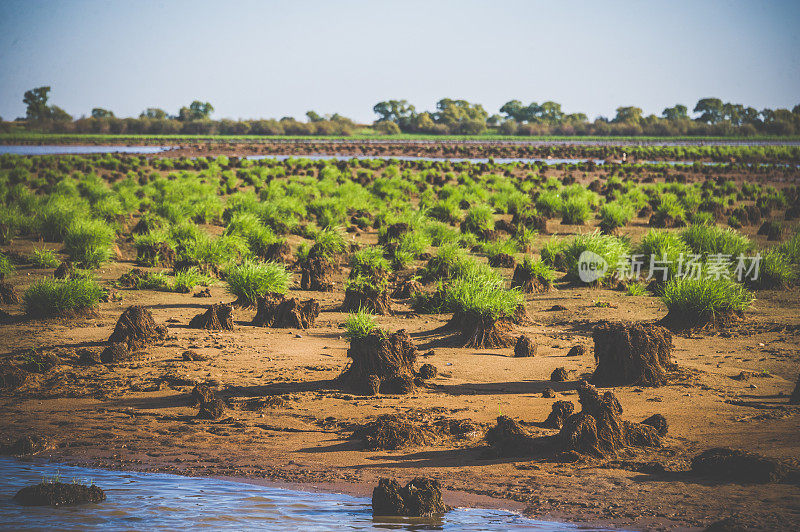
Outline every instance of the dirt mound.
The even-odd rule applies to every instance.
[[[666,368],[671,367],[672,336],[669,330],[659,326],[646,324],[604,323],[594,328],[593,333],[595,358],[597,366],[592,378],[593,383],[607,385],[644,385],[659,386],[667,383]]]
[[[411,230],[410,226],[406,223],[401,222],[399,223],[391,224],[383,235],[380,235],[378,243],[383,244],[396,240]]]
[[[657,433],[661,436],[665,436],[668,432],[668,424],[666,419],[663,415],[659,414],[654,414],[641,422],[641,424],[647,425],[651,426],[656,429]]]
[[[106,497],[102,489],[94,485],[88,486],[75,483],[68,484],[59,482],[43,482],[35,486],[25,487],[18,491],[14,497],[14,501],[25,506],[59,506],[74,505],[104,501]]]
[[[168,267],[172,267],[176,264],[177,256],[175,249],[165,242],[159,242],[137,247],[137,262],[144,265],[148,265]]]
[[[537,344],[527,336],[522,335],[517,338],[516,343],[514,347],[514,357],[535,357],[537,350]]]
[[[686,221],[681,216],[675,217],[661,211],[659,212],[655,212],[650,218],[648,224],[650,227],[659,228],[677,228],[686,226]]]
[[[53,275],[55,279],[66,279],[71,274],[72,270],[72,264],[68,261],[63,261],[54,271]]]
[[[418,351],[404,329],[386,336],[382,331],[373,332],[364,338],[352,340],[347,355],[352,361],[349,367],[336,379],[341,386],[365,393],[373,394],[375,377],[380,381],[378,389],[382,393],[393,393],[404,390],[413,391],[414,366]]]
[[[587,354],[587,351],[585,346],[581,345],[574,345],[568,352],[566,356],[570,357],[577,356],[583,356]]]
[[[438,369],[433,364],[427,363],[422,365],[417,373],[417,378],[424,380],[428,380],[432,379],[436,377],[438,373]]]
[[[230,304],[211,304],[206,312],[199,314],[192,318],[189,324],[190,328],[214,330],[233,330],[234,324],[232,317],[233,308]]]
[[[469,312],[456,312],[448,323],[447,327],[459,330],[461,334],[462,347],[471,348],[492,348],[509,347],[515,344],[516,340],[511,334],[512,326],[511,320],[506,318],[495,319],[491,316],[485,316]]]
[[[19,438],[12,443],[7,445],[0,445],[0,454],[21,456],[26,455],[31,455],[45,450],[51,447],[50,443],[46,438],[36,435],[27,435]]]
[[[167,330],[163,325],[156,325],[151,313],[148,309],[140,306],[130,306],[123,312],[118,321],[113,332],[109,338],[109,342],[116,343],[126,343],[131,350],[141,348],[153,343],[164,340],[166,336]]]
[[[512,277],[511,288],[518,288],[524,293],[541,293],[550,291],[553,287],[552,282],[539,276],[533,275],[520,264],[515,267]]]
[[[257,297],[257,312],[251,324],[255,326],[278,328],[292,328],[307,329],[312,327],[320,312],[320,305],[316,300],[310,299],[302,301],[296,298],[286,298],[282,295],[275,294],[265,297]]]
[[[778,482],[786,476],[786,470],[778,461],[757,454],[742,450],[720,447],[706,450],[693,458],[691,462],[691,469],[693,473],[719,480],[747,483],[759,483]]]
[[[655,447],[660,445],[660,439],[656,430],[651,426],[625,422],[621,419],[622,407],[614,394],[608,390],[601,397],[597,389],[582,380],[577,388],[582,411],[567,418],[557,438],[559,448],[565,451],[573,451],[581,454],[599,457],[613,456],[627,446],[644,446]]]
[[[358,427],[353,433],[351,438],[363,441],[366,449],[373,450],[394,450],[413,445],[422,445],[432,443],[437,439],[437,435],[429,428],[417,423],[393,414],[380,415],[374,420]]]
[[[758,529],[747,525],[739,519],[734,517],[729,517],[724,519],[714,522],[704,529],[703,532],[749,532]]]
[[[564,425],[564,423],[568,417],[572,415],[574,411],[574,404],[569,401],[560,400],[553,403],[551,412],[546,420],[542,424],[543,427],[548,428],[561,429]]]
[[[226,406],[222,400],[218,398],[214,398],[213,400],[201,403],[197,418],[204,419],[215,420],[220,418],[224,413]]]
[[[381,478],[377,487],[373,489],[372,500],[373,516],[396,516],[429,517],[446,513],[450,509],[443,503],[440,485],[437,480],[416,477],[403,487],[394,479]]]
[[[16,364],[6,360],[0,361],[0,390],[10,390],[18,388],[27,382],[28,377],[28,372],[24,370]]]
[[[496,268],[510,268],[515,267],[516,261],[513,256],[505,253],[500,253],[489,257],[488,261],[489,265]]]
[[[366,309],[375,314],[382,315],[392,315],[391,300],[387,289],[382,289],[380,283],[376,283],[374,289],[358,290],[350,287],[346,289],[344,301],[342,307],[343,312],[356,312],[360,309]]]
[[[301,290],[329,292],[333,291],[333,284],[331,277],[335,270],[335,266],[323,258],[316,256],[311,256],[301,266]]]
[[[768,241],[777,241],[781,240],[782,234],[782,224],[770,221],[765,221],[759,228],[757,232],[758,235],[766,235]]]
[[[798,376],[798,379],[794,389],[789,399],[789,404],[800,404],[800,376]]]
[[[565,382],[569,379],[567,370],[563,367],[559,367],[554,370],[551,374],[550,379],[551,382]]]
[[[397,282],[390,296],[395,299],[409,299],[413,294],[422,290],[422,284],[414,277],[406,279]]]
[[[139,268],[134,268],[122,275],[117,281],[117,285],[122,288],[135,289],[139,288],[144,280],[147,278],[147,272]]]
[[[16,304],[20,302],[20,298],[15,289],[10,283],[0,282],[0,302],[4,304]]]
[[[204,384],[197,384],[191,391],[190,395],[191,405],[196,406],[205,403],[212,402],[216,397],[212,389]]]
[[[121,342],[112,342],[100,353],[100,361],[105,364],[115,364],[127,361],[133,358],[133,353],[128,349],[128,344]]]
[[[293,260],[293,257],[291,247],[287,241],[283,240],[268,245],[263,254],[262,258],[267,261],[280,262],[287,263]]]
[[[506,457],[521,456],[532,454],[536,448],[536,440],[522,426],[518,421],[506,416],[498,416],[496,425],[487,431],[485,437],[486,441],[499,456]]]

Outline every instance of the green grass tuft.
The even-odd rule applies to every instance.
[[[26,314],[33,317],[44,317],[64,314],[70,312],[96,307],[105,292],[93,278],[77,278],[67,280],[45,279],[34,282],[26,291],[23,297],[24,306]]]
[[[271,293],[283,294],[286,292],[291,275],[285,268],[283,264],[271,262],[256,262],[247,260],[241,264],[229,267],[225,274],[225,278],[228,285],[228,291],[238,298],[240,304],[251,306],[255,305],[258,296],[264,296]]]

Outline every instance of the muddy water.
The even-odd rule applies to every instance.
[[[168,530],[183,529],[288,531],[293,530],[454,530],[464,531],[497,530],[578,531],[574,525],[529,520],[507,511],[458,508],[437,519],[372,518],[369,499],[336,494],[313,493],[198,477],[186,477],[164,474],[111,471],[57,465],[45,462],[24,462],[2,456],[0,460],[0,528],[15,530],[76,530],[101,529],[105,532],[120,530]],[[108,499],[101,503],[59,508],[18,506],[12,499],[15,493],[23,487],[40,483],[44,478],[52,480],[57,476],[63,482],[93,483],[105,490]]]

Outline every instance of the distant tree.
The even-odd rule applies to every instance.
[[[113,111],[101,108],[93,108],[90,115],[94,118],[111,118],[115,117]]]
[[[665,119],[672,121],[688,119],[688,110],[686,106],[680,104],[676,104],[675,106],[666,108],[663,110],[662,115]]]
[[[387,121],[377,121],[374,126],[374,129],[380,133],[386,135],[395,135],[401,133],[399,126],[395,122]]]
[[[698,101],[693,111],[695,113],[701,113],[701,116],[697,118],[698,121],[713,124],[719,123],[724,117],[724,106],[721,100],[717,98],[703,98]]]
[[[157,108],[148,108],[140,114],[139,118],[146,118],[160,120],[166,119],[168,117],[167,113],[163,109]]]
[[[489,116],[487,120],[486,121],[487,125],[494,127],[498,126],[503,120],[502,116],[498,114],[494,114],[494,115]]]
[[[641,108],[630,106],[620,107],[616,109],[616,116],[613,121],[614,123],[637,124],[641,121],[643,112]]]
[[[797,105],[792,108],[792,113],[796,115],[800,115],[800,104]]]
[[[564,117],[564,113],[561,108],[561,104],[551,101],[547,101],[541,104],[540,109],[539,116],[542,121],[547,123],[556,124],[560,123]]]
[[[517,100],[511,100],[503,105],[499,110],[501,113],[505,114],[508,119],[512,119],[517,122],[522,122],[522,114],[524,107],[521,101]]]
[[[456,100],[445,98],[437,102],[436,106],[437,110],[433,117],[435,122],[447,126],[450,132],[458,132],[464,134],[477,134],[485,130],[488,114],[480,104],[473,104],[465,100]]]
[[[208,119],[215,108],[208,102],[203,102],[196,100],[191,103],[189,107],[182,107],[179,111],[178,119],[182,121],[191,121]]]
[[[55,122],[67,122],[72,121],[73,117],[60,107],[54,105],[49,107],[49,111],[50,119]]]
[[[310,110],[310,111],[306,112],[306,116],[307,116],[310,122],[320,122],[324,120],[324,118],[314,111]]]
[[[26,116],[27,119],[33,121],[42,121],[50,119],[51,111],[47,104],[48,100],[48,94],[51,89],[48,85],[32,89],[24,93],[23,103],[27,105]]]
[[[413,127],[413,123],[417,114],[414,106],[409,104],[407,100],[390,100],[377,103],[372,110],[380,117],[376,122],[390,121],[396,123],[402,129],[408,129]]]

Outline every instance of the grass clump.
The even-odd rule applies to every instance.
[[[111,257],[111,249],[115,236],[115,231],[105,222],[98,220],[84,220],[75,222],[64,236],[64,250],[72,261],[85,268],[96,268]]]
[[[595,232],[590,234],[578,235],[565,243],[562,251],[567,272],[566,279],[575,282],[581,282],[579,274],[579,260],[582,253],[591,252],[603,258],[608,265],[606,272],[597,282],[603,282],[612,276],[629,251],[628,242],[620,238]]]
[[[693,252],[702,255],[704,259],[713,254],[729,255],[734,258],[741,254],[746,254],[753,250],[753,243],[749,238],[730,228],[723,228],[716,225],[704,225],[693,225],[681,231],[680,236]]]
[[[46,248],[34,248],[30,260],[36,266],[40,268],[54,268],[59,266],[61,262],[58,258],[54,251]]]
[[[752,294],[742,285],[727,278],[702,277],[697,279],[691,278],[678,278],[670,280],[664,288],[661,299],[668,308],[668,315],[664,320],[667,325],[673,328],[687,328],[700,327],[712,324],[723,325],[733,319],[742,316],[753,300]]]
[[[561,209],[562,219],[562,224],[569,225],[585,225],[591,213],[591,209],[586,198],[581,196],[573,196],[564,201]]]
[[[45,279],[34,282],[26,291],[23,297],[23,301],[26,314],[32,317],[43,317],[66,314],[72,312],[95,308],[105,292],[95,280],[90,278],[76,278],[67,280]]]
[[[369,335],[372,331],[376,329],[377,325],[373,316],[368,310],[361,308],[356,312],[349,313],[345,323],[345,336],[350,341],[362,339]]]
[[[634,248],[633,255],[642,262],[642,270],[650,270],[651,261],[652,257],[654,267],[650,274],[658,279],[671,278],[677,273],[682,259],[684,265],[688,260],[692,250],[676,233],[662,230],[651,229],[644,236],[641,242]],[[656,267],[665,269],[655,272]]]
[[[645,284],[640,282],[635,282],[637,283],[632,283],[627,286],[625,294],[628,296],[639,296],[646,295],[647,291],[647,288]]]
[[[601,208],[599,214],[600,220],[600,228],[602,233],[607,234],[612,234],[618,229],[626,226],[632,218],[634,213],[633,207],[629,204],[624,204],[616,201],[604,204]]]
[[[792,285],[797,281],[798,275],[797,269],[790,261],[788,257],[779,251],[773,249],[765,253],[760,259],[757,276],[753,280],[752,276],[747,276],[743,281],[749,288],[756,289],[771,289],[786,288]]]
[[[230,266],[225,273],[225,277],[230,293],[237,297],[237,304],[248,306],[255,306],[258,296],[265,296],[272,293],[282,294],[286,292],[291,275],[282,263],[266,262],[258,262],[247,260],[241,264]]]
[[[355,252],[350,259],[350,264],[351,268],[350,277],[354,278],[361,275],[376,277],[381,277],[387,275],[390,269],[389,261],[383,256],[384,250],[380,247],[374,246],[370,246]]]
[[[12,263],[8,257],[0,252],[0,280],[4,279],[5,277],[10,276],[14,273],[15,269]]]
[[[318,257],[330,261],[345,252],[346,246],[344,238],[341,232],[335,228],[331,227],[327,227],[318,231],[314,238],[314,243],[309,252],[309,256]]]
[[[464,220],[461,225],[461,231],[465,233],[482,234],[487,231],[494,229],[494,221],[493,210],[489,205],[482,204],[476,205],[470,208]]]

